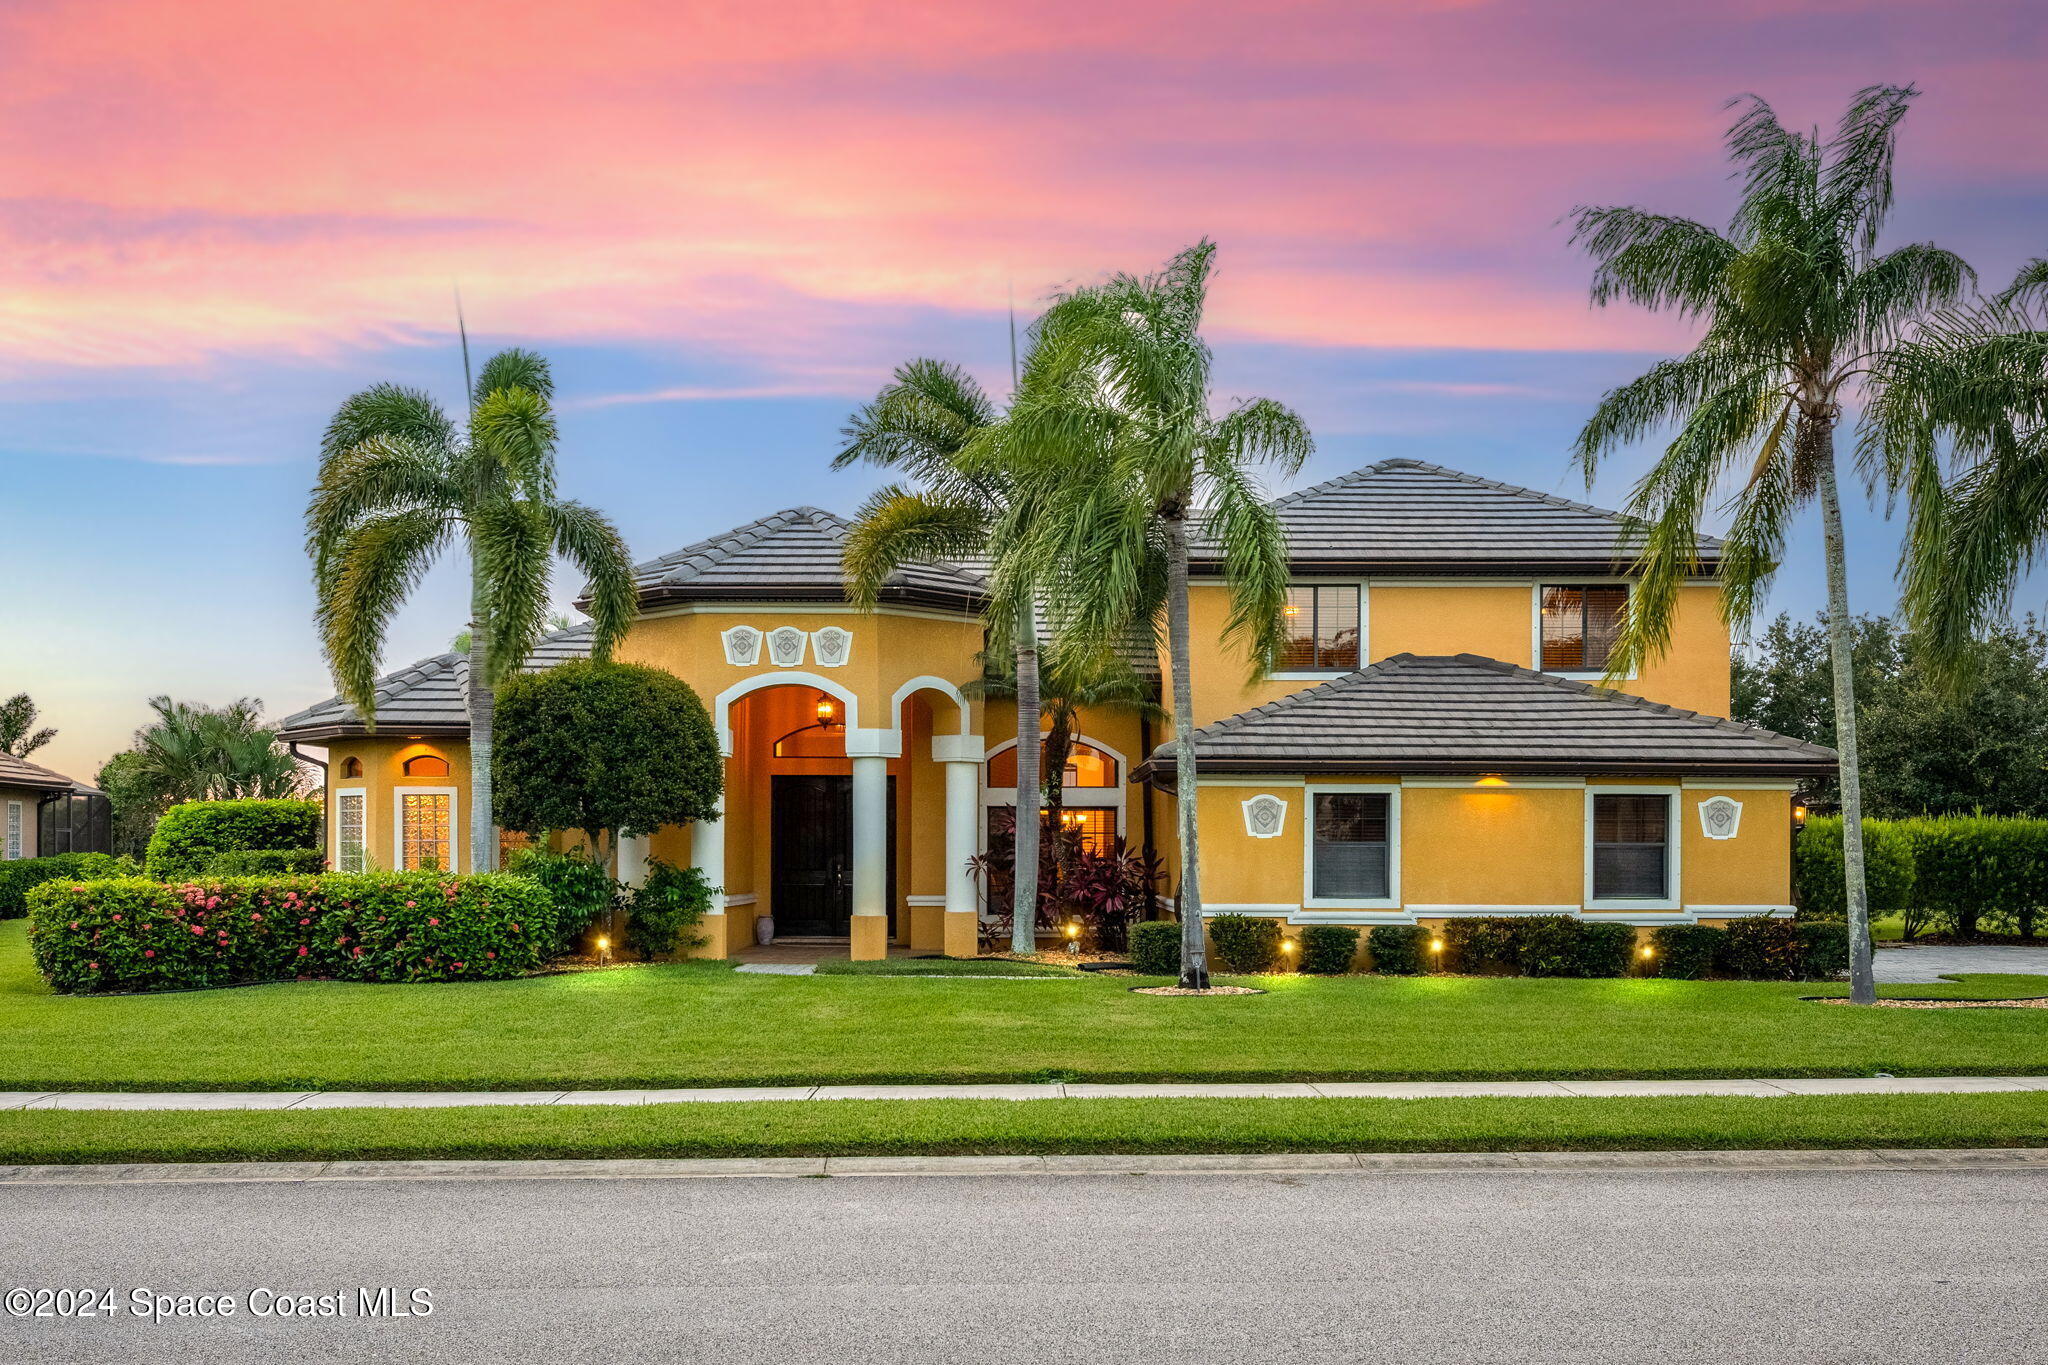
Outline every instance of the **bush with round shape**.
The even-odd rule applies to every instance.
[[[1523,922],[1512,917],[1487,916],[1447,919],[1438,933],[1445,945],[1437,964],[1441,969],[1458,973],[1512,973],[1520,970]]]
[[[231,850],[215,855],[207,868],[207,876],[218,878],[273,875],[312,875],[325,871],[325,858],[321,849],[245,849]]]
[[[1526,976],[1575,977],[1589,974],[1584,970],[1585,926],[1573,916],[1547,915],[1516,920],[1503,928],[1512,949],[1501,954],[1504,964],[1518,968]]]
[[[1178,978],[1181,970],[1181,925],[1172,921],[1143,921],[1131,926],[1128,937],[1129,957],[1133,971],[1141,975]]]
[[[204,875],[217,855],[232,850],[317,849],[321,848],[322,811],[321,802],[295,799],[272,800],[189,801],[170,808],[157,823],[146,853],[146,870],[150,877],[169,881]]]
[[[414,872],[240,878],[170,883],[136,877],[91,882],[49,881],[31,893],[30,949],[45,978],[60,992],[161,991],[316,977],[369,982],[413,982],[499,979],[529,973],[554,955],[553,909],[545,889],[530,879],[502,874],[467,876]]]
[[[1656,976],[1671,979],[1698,979],[1707,976],[1715,967],[1720,957],[1725,931],[1713,926],[1692,924],[1658,926],[1652,933],[1653,964]]]
[[[1583,924],[1579,944],[1578,976],[1593,978],[1621,977],[1629,974],[1635,955],[1637,935],[1632,925],[1594,922]]]
[[[699,924],[708,911],[714,890],[696,867],[677,867],[660,860],[650,860],[646,882],[629,893],[625,936],[626,945],[645,961],[683,949],[701,946],[704,940],[687,932]]]
[[[1724,932],[1717,967],[1728,975],[1749,980],[1797,980],[1802,978],[1804,967],[1804,951],[1797,924],[1793,920],[1758,916],[1732,920]]]
[[[1849,937],[1846,922],[1816,920],[1796,922],[1795,930],[1800,945],[1802,977],[1809,980],[1827,980],[1848,971],[1850,963]]]
[[[1279,921],[1269,918],[1228,914],[1213,917],[1207,924],[1214,957],[1224,971],[1240,975],[1268,973],[1274,969],[1280,954],[1281,927]]]
[[[1371,928],[1365,945],[1371,958],[1371,969],[1377,973],[1392,975],[1415,975],[1422,971],[1423,942],[1427,931],[1417,926],[1383,925]]]
[[[1304,973],[1322,975],[1342,975],[1350,971],[1357,954],[1360,936],[1358,929],[1340,925],[1312,925],[1303,929],[1300,934],[1301,952],[1300,970]]]

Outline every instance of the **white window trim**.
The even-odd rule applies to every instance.
[[[1076,733],[1072,741],[1097,749],[1113,760],[1118,766],[1118,782],[1110,787],[1084,787],[1062,783],[1062,805],[1070,809],[1114,809],[1119,813],[1118,836],[1122,839],[1126,833],[1122,814],[1126,808],[1131,766],[1124,754],[1112,746],[1088,735]],[[999,755],[1015,749],[1017,741],[1012,738],[987,750],[980,768],[984,807],[1015,807],[1015,787],[994,787],[987,780],[987,765]]]
[[[392,788],[393,855],[392,868],[398,871],[407,870],[404,861],[404,806],[403,797],[414,794],[423,795],[433,794],[446,795],[449,799],[449,854],[447,872],[460,873],[462,847],[458,832],[459,812],[458,788],[450,786],[399,786]]]
[[[1544,669],[1542,665],[1542,618],[1543,590],[1549,586],[1565,587],[1619,585],[1628,588],[1628,602],[1633,603],[1634,581],[1624,576],[1563,576],[1550,579],[1539,579],[1531,583],[1531,610],[1532,614],[1530,668],[1549,676],[1582,681],[1599,681],[1607,677],[1604,669],[1559,671]],[[1617,677],[1614,681],[1637,681],[1639,675],[1634,671]]]
[[[1310,784],[1304,787],[1303,815],[1300,822],[1303,851],[1303,910],[1397,910],[1401,903],[1401,788],[1398,783],[1363,784],[1359,783]],[[1388,895],[1383,898],[1320,898],[1314,896],[1314,858],[1315,802],[1319,794],[1356,794],[1377,793],[1388,796]]]
[[[1368,583],[1360,578],[1304,575],[1290,576],[1287,587],[1351,586],[1358,590],[1358,663],[1352,668],[1338,668],[1276,671],[1266,675],[1272,681],[1329,681],[1363,669],[1375,661],[1370,649],[1370,595]]]
[[[1677,911],[1682,909],[1682,848],[1684,840],[1683,813],[1680,807],[1681,787],[1674,785],[1586,787],[1583,834],[1584,856],[1584,905],[1588,912],[1615,911]],[[1602,795],[1662,795],[1667,801],[1667,843],[1666,896],[1661,898],[1594,898],[1594,812],[1596,799]]]
[[[22,858],[26,843],[27,824],[24,802],[18,799],[9,799],[6,808],[6,828],[0,838],[5,840],[0,845],[0,856],[8,860],[18,860]]]
[[[362,828],[365,871],[369,868],[370,828],[367,787],[345,787],[335,789],[334,826],[330,852],[330,867],[337,872],[343,870],[341,802],[345,798],[353,796],[363,800],[363,815]]]

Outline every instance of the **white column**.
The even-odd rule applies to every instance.
[[[965,914],[978,916],[978,900],[975,881],[969,862],[978,852],[979,779],[980,761],[970,758],[945,762],[945,909],[947,914]]]
[[[713,888],[721,888],[713,893],[708,914],[723,915],[726,910],[725,894],[722,889],[725,881],[725,828],[722,821],[723,805],[722,799],[717,812],[718,818],[696,821],[691,824],[691,861]]]
[[[888,840],[887,759],[880,757],[856,757],[852,759],[852,825],[853,885],[852,914],[886,916]]]

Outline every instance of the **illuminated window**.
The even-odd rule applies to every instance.
[[[1115,759],[1100,749],[1088,744],[1075,742],[1070,749],[1064,775],[1064,786],[1083,788],[1115,788],[1119,781],[1118,766]],[[1014,788],[1017,780],[1016,750],[1014,745],[988,759],[986,780],[991,788]]]
[[[1593,799],[1593,898],[1662,900],[1668,895],[1669,823],[1670,798],[1666,795],[1600,794]]]
[[[1557,672],[1597,672],[1605,669],[1617,638],[1628,599],[1627,585],[1593,585],[1585,586],[1547,586],[1541,589],[1541,670]]]
[[[1061,816],[1063,827],[1078,832],[1083,849],[1098,853],[1112,850],[1119,836],[1118,811],[1113,808],[1064,809]],[[1006,806],[991,806],[986,813],[991,847],[1013,848],[1013,808]],[[1050,832],[1048,815],[1045,835],[1049,840]]]
[[[1360,666],[1360,588],[1355,585],[1290,585],[1283,611],[1284,639],[1277,667],[1285,671],[1348,671]]]
[[[363,766],[360,758],[352,756],[343,760],[340,775],[345,778],[359,778],[363,776]]]
[[[450,769],[446,759],[437,755],[423,754],[405,760],[402,767],[403,773],[407,776],[427,777],[432,776],[448,776]]]
[[[366,840],[366,794],[361,792],[338,793],[336,809],[337,831],[337,869],[343,872],[360,872],[365,870],[367,863]]]
[[[402,866],[406,870],[426,869],[451,870],[450,797],[444,793],[407,793],[400,796]]]

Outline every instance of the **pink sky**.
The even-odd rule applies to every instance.
[[[1212,317],[1219,339],[1299,350],[1579,353],[1665,350],[1684,339],[1668,322],[1585,307],[1585,274],[1555,223],[1575,202],[1634,200],[1719,219],[1728,206],[1717,144],[1729,96],[1755,89],[1799,121],[1830,120],[1858,85],[1914,79],[1929,92],[1908,126],[1902,230],[1959,247],[1995,274],[2048,249],[2043,6],[2034,0],[1865,0],[1335,3],[685,4],[624,0],[542,8],[469,3],[14,0],[0,24],[0,405],[95,402],[168,380],[205,387],[232,404],[281,360],[347,375],[304,414],[309,434],[368,357],[445,341],[454,283],[496,334],[536,343],[720,356],[740,378],[594,385],[577,402],[864,394],[935,317],[1000,313],[1012,286],[1025,309],[1049,288],[1112,268],[1145,269],[1204,232],[1226,248]],[[139,699],[70,719],[62,760],[89,772],[138,717]],[[1445,365],[1431,384],[1450,402],[1508,396]],[[196,427],[148,459],[215,460],[215,433]],[[66,442],[95,453],[127,447],[81,423]],[[30,673],[51,713],[66,679]],[[220,698],[257,687],[223,665]],[[273,683],[274,710],[312,700]]]

